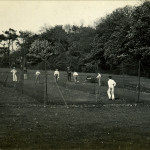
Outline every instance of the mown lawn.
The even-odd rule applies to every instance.
[[[1,116],[0,121],[1,128],[0,129],[0,149],[39,149],[43,150],[51,149],[64,150],[62,149],[75,150],[133,150],[150,150],[150,130],[149,126],[150,122],[150,108],[149,101],[150,91],[149,93],[150,85],[149,79],[141,78],[141,86],[140,100],[142,103],[136,103],[137,99],[137,94],[136,87],[138,82],[138,78],[133,76],[125,76],[124,81],[122,75],[112,75],[117,83],[117,87],[115,89],[116,101],[109,101],[107,97],[107,80],[108,74],[102,74],[102,86],[100,87],[95,83],[84,83],[85,79],[88,74],[83,73],[79,73],[79,83],[69,82],[66,81],[66,72],[60,72],[60,79],[57,86],[54,80],[52,71],[48,71],[48,98],[46,107],[44,107],[44,95],[45,91],[44,72],[42,72],[40,84],[35,84],[35,71],[31,70],[28,71],[28,80],[25,79],[23,89],[20,83],[14,84],[12,81],[12,75],[9,73],[6,87],[1,86],[6,78],[8,69],[0,73],[0,112]],[[68,107],[66,107],[65,102],[67,103]],[[21,94],[22,89],[24,94]],[[20,73],[18,71],[18,78]]]
[[[108,74],[102,74],[102,86],[98,87],[97,83],[86,83],[85,80],[87,75],[97,76],[95,75],[97,74],[85,73],[79,73],[79,79],[78,77],[79,82],[78,84],[74,84],[73,79],[72,77],[72,82],[67,82],[67,79],[66,72],[60,72],[60,78],[57,86],[54,80],[53,73],[53,71],[48,71],[48,78],[47,87],[48,97],[47,104],[64,104],[64,99],[69,104],[76,104],[83,103],[87,104],[91,103],[93,104],[99,102],[105,104],[109,103],[107,95],[107,86]],[[137,90],[138,81],[138,77],[134,76],[112,75],[117,84],[116,89],[115,87],[116,102],[113,103],[133,103],[137,102],[138,93]],[[24,83],[22,88],[20,84],[16,84],[15,87],[18,91],[22,91],[23,89],[24,94],[25,94],[33,98],[34,98],[43,104],[45,93],[44,71],[41,71],[41,80],[40,84],[35,84],[35,70],[28,70],[28,80],[24,80]],[[141,79],[141,83],[140,102],[149,103],[150,91],[150,79],[147,79],[142,77]],[[0,82],[3,83],[8,73],[8,69],[2,69],[0,73]],[[13,86],[12,80],[12,76],[9,72],[7,83],[7,86]],[[18,71],[18,80],[20,73],[18,69]]]
[[[0,129],[0,149],[18,149],[25,150],[32,149],[41,150],[54,149],[61,150],[65,149],[72,150],[136,150],[150,150],[150,130],[149,126],[150,122],[150,105],[144,104],[130,104],[118,105],[120,104],[113,105],[109,103],[104,105],[69,105],[68,109],[63,105],[47,105],[45,108],[41,102],[28,96],[19,94],[17,91],[12,88],[9,88],[0,86],[0,112],[1,116],[0,121],[1,128]]]

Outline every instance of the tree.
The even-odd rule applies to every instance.
[[[67,40],[68,42],[68,50],[66,54],[67,54],[68,62],[69,65],[73,67],[72,68],[78,71],[82,71],[82,69],[84,65],[84,59],[90,52],[92,48],[91,44],[95,35],[95,29],[94,29],[90,27],[85,27],[81,26],[79,27],[73,26],[72,32],[70,32],[69,31]]]
[[[41,40],[43,41],[37,40],[35,40],[31,45],[30,49],[29,50],[29,56],[30,54],[38,58],[40,57],[42,61],[43,59],[44,61],[48,59],[51,55],[55,54],[55,49],[53,45],[52,47],[52,44],[46,40]]]
[[[27,67],[27,64],[31,63],[30,62],[30,57],[27,56],[28,52],[29,54],[29,50],[31,46],[31,45],[35,40],[39,38],[39,37],[38,35],[33,33],[29,31],[19,31],[19,35],[16,43],[18,47],[18,50],[20,53],[19,59],[23,58],[22,59],[24,60],[22,60],[23,62],[25,67]]]
[[[8,54],[10,51],[10,46],[12,46],[12,48],[11,48],[13,51],[13,43],[17,38],[18,36],[16,32],[17,32],[17,31],[11,28],[9,28],[9,30],[4,31],[5,39],[6,40],[8,41]]]
[[[4,33],[3,36],[4,34],[4,39],[3,40],[7,43],[5,43],[7,46],[7,56],[5,58],[6,62],[8,62],[9,66],[11,64],[10,55],[10,51],[12,50],[13,51],[14,50],[13,45],[14,45],[14,41],[16,40],[18,36],[16,32],[18,32],[16,30],[9,28],[10,29],[3,32]]]
[[[150,29],[150,3],[148,0],[141,5],[137,7],[136,8],[132,14],[132,23],[129,31],[128,34],[127,39],[128,37],[128,41],[125,46],[126,46],[127,49],[129,49],[130,55],[134,56],[134,59],[137,61],[142,60],[142,62],[146,65],[150,64]]]
[[[93,41],[91,55],[89,56],[89,60],[91,56],[93,58],[100,64],[98,65],[102,68],[107,68],[108,66],[111,70],[120,64],[122,60],[120,60],[120,57],[117,57],[123,54],[128,54],[128,50],[124,46],[127,40],[126,36],[128,35],[128,31],[130,30],[131,18],[132,11],[135,10],[131,7],[127,6],[126,7],[117,9],[110,14],[103,18],[101,18],[97,24],[96,29],[96,35]]]
[[[2,41],[5,41],[5,36],[2,34],[0,34],[0,53],[1,57],[2,57],[6,54],[7,50],[5,46],[6,44]]]
[[[44,105],[46,104],[47,100],[47,59],[51,56],[55,54],[55,49],[53,45],[46,40],[42,40],[42,41],[39,40],[35,40],[31,45],[29,52],[29,54],[35,56],[33,57],[38,57],[38,58],[40,57],[45,63],[45,98]]]

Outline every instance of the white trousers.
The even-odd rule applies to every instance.
[[[17,81],[17,77],[16,74],[13,74],[13,81]]]
[[[98,79],[98,85],[101,86],[101,79]]]
[[[112,88],[108,88],[107,95],[108,93],[108,98],[114,100],[115,99],[114,92],[114,87]]]
[[[75,75],[74,76],[74,81],[76,84],[77,81],[77,77],[79,76]]]
[[[36,78],[35,83],[40,83],[40,75],[36,75]]]

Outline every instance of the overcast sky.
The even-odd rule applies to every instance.
[[[12,28],[16,30],[27,30],[35,32],[38,32],[44,24],[53,26],[56,25],[61,25],[70,24],[81,25],[81,23],[85,26],[92,25],[97,19],[105,16],[105,15],[110,13],[117,8],[123,7],[127,5],[131,5],[134,6],[139,5],[139,1],[137,0],[130,0],[124,1],[119,0],[115,1],[111,0],[107,1],[106,0],[94,1],[58,1],[54,0],[56,1],[0,1],[0,32]]]

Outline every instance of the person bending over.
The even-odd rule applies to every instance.
[[[55,81],[58,82],[59,76],[59,72],[57,68],[54,72]]]

